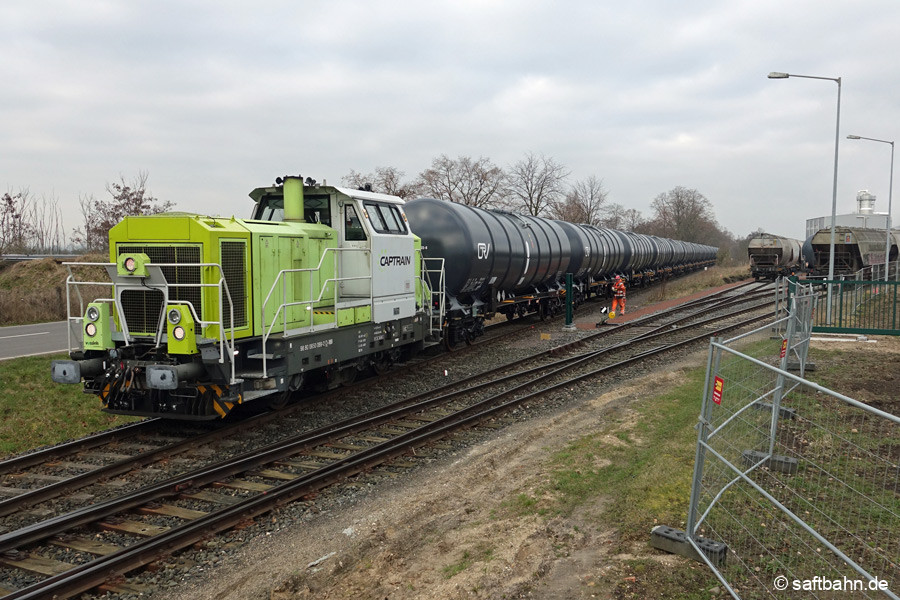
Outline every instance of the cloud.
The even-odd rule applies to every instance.
[[[414,177],[439,154],[485,156],[504,166],[531,151],[552,157],[572,170],[572,178],[602,177],[612,201],[647,212],[653,197],[678,185],[697,189],[712,201],[721,224],[741,235],[759,227],[786,235],[802,236],[805,219],[830,210],[836,95],[834,82],[807,80],[769,81],[765,75],[772,70],[843,78],[840,204],[851,209],[856,190],[867,186],[880,197],[875,210],[884,210],[888,183],[887,147],[842,139],[846,133],[891,138],[900,84],[893,75],[893,32],[900,6],[888,0],[841,3],[750,1],[672,3],[644,0],[623,4],[525,1],[351,2],[177,2],[135,3],[118,0],[84,2],[10,0],[0,5],[0,33],[5,41],[0,80],[8,83],[0,95],[1,185],[57,195],[76,226],[78,194],[103,194],[106,182],[147,170],[154,195],[177,203],[179,210],[247,215],[249,190],[289,171],[337,182],[347,172],[392,164]]]

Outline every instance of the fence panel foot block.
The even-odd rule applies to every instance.
[[[787,474],[795,474],[798,469],[798,460],[794,458],[780,455],[772,455],[766,462],[764,466],[772,471]],[[767,454],[762,452],[751,450],[744,450],[742,453],[742,459],[745,465],[749,466],[757,463],[766,458]]]
[[[679,555],[698,561],[703,561],[688,540],[686,533],[682,530],[663,525],[657,525],[651,532],[651,546],[660,550]],[[726,544],[701,537],[697,537],[696,542],[711,563],[717,567],[724,566],[727,553],[727,548]]]

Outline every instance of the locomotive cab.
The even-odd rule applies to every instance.
[[[339,250],[338,257],[341,280],[339,290],[341,297],[347,299],[357,298],[371,304],[373,321],[377,323],[413,316],[417,307],[416,283],[419,266],[416,256],[420,243],[408,226],[402,200],[393,196],[360,190],[313,185],[304,187],[302,212],[305,221],[324,224],[336,230]],[[255,189],[250,196],[257,201],[252,215],[255,220],[276,221],[285,220],[285,197],[281,187]]]

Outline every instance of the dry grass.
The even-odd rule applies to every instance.
[[[66,309],[66,279],[68,275],[67,268],[52,258],[20,262],[0,266],[0,326],[14,325],[64,320],[67,316]],[[106,262],[108,257],[100,255],[89,255],[76,259],[76,262]],[[102,275],[104,281],[106,276]]]
[[[648,300],[652,302],[657,302],[686,296],[727,283],[744,280],[750,278],[748,264],[724,267],[718,265],[692,274],[656,284],[649,293]]]

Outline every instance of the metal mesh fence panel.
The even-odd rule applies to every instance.
[[[783,337],[771,337],[771,325],[732,340],[714,340],[711,345],[687,531],[698,554],[700,537],[728,545],[725,561],[706,560],[735,598],[769,598],[896,597],[900,582],[900,419],[896,416],[824,388],[786,370],[792,359],[802,371],[811,332],[814,297],[809,288],[795,296]]]

